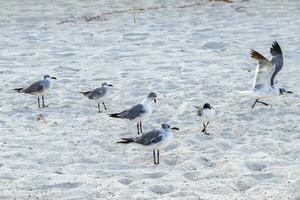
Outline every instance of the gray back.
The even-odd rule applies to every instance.
[[[93,90],[90,91],[86,96],[90,99],[99,98],[104,96],[107,92],[107,88],[105,87],[100,87],[98,88],[97,88]]]
[[[44,91],[45,89],[44,81],[42,80],[35,82],[26,88],[22,89],[22,92],[31,94],[36,93],[40,93]]]
[[[118,115],[119,117],[124,118],[131,120],[132,120],[138,117],[142,114],[146,112],[145,111],[144,108],[142,104],[138,104],[134,106],[128,110],[126,110],[122,112]]]
[[[153,144],[162,141],[163,137],[163,133],[159,130],[154,130],[152,131],[151,131],[141,136],[142,137],[137,138],[135,142],[140,144],[147,145]]]

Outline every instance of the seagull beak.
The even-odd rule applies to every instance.
[[[179,128],[175,127],[170,128],[173,130],[179,130]]]
[[[156,99],[154,99],[155,104],[156,103]]]
[[[54,80],[58,79],[55,77],[51,77],[51,79],[56,79]]]
[[[200,107],[196,106],[192,106],[198,109],[200,109]]]
[[[290,91],[285,92],[287,93],[294,94],[292,93],[294,92]]]
[[[113,85],[112,84],[108,84],[109,87],[113,87]]]

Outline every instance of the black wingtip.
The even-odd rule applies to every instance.
[[[121,118],[119,115],[119,113],[114,113],[112,114],[108,114],[109,117],[117,118]]]
[[[21,90],[24,88],[15,88],[14,91],[21,92]]]
[[[274,41],[271,48],[270,47],[270,52],[272,55],[281,54],[282,54],[282,51],[280,46],[278,42],[276,41]]]
[[[115,142],[117,143],[126,144],[134,142],[134,139],[132,138],[121,138],[121,141]]]
[[[85,96],[90,92],[78,92],[81,94]]]

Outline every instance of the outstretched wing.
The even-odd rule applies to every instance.
[[[44,91],[43,81],[42,83],[42,81],[38,81],[23,89],[22,88],[22,92],[31,94],[36,93],[40,93]]]
[[[269,89],[271,86],[271,78],[274,71],[274,69],[272,63],[262,55],[256,51],[252,49],[251,53],[251,57],[256,60],[257,60],[257,65],[256,72],[253,85],[253,89],[256,90],[264,88],[265,89]]]
[[[158,130],[155,130],[151,131],[145,134],[138,138],[137,138],[135,142],[143,145],[149,145],[160,142],[163,138],[163,134]]]
[[[145,110],[142,104],[138,104],[134,106],[128,110],[126,110],[118,114],[119,117],[124,118],[131,120],[132,120],[140,116],[145,113]]]
[[[272,56],[271,62],[274,67],[275,70],[273,74],[272,73],[271,82],[271,86],[274,86],[274,81],[275,77],[280,70],[282,69],[283,63],[283,58],[282,51],[277,41],[274,41],[271,48],[270,49],[270,53]]]

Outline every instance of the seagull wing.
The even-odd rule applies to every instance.
[[[270,88],[271,84],[271,78],[274,71],[274,69],[272,63],[262,55],[256,51],[252,49],[251,53],[251,57],[256,60],[257,60],[257,65],[256,72],[253,85],[254,90],[261,89],[263,88],[268,90]]]
[[[161,131],[157,130],[152,130],[154,131],[151,131],[145,134],[138,138],[137,139],[135,142],[143,145],[149,145],[160,142],[163,138],[163,133],[162,135]]]
[[[43,81],[41,80],[36,82],[35,82],[26,88],[22,89],[22,92],[31,94],[35,93],[39,93],[43,92],[44,88]]]
[[[119,117],[124,118],[131,120],[132,120],[140,116],[145,113],[145,110],[142,104],[138,104],[134,106],[128,110],[126,110],[118,114]]]
[[[273,65],[275,69],[274,73],[272,74],[271,81],[271,85],[273,88],[274,84],[274,81],[275,77],[280,70],[282,69],[283,65],[283,56],[282,51],[277,41],[274,41],[271,48],[270,49],[270,53],[272,56],[271,62]]]
[[[88,98],[90,99],[99,98],[104,96],[106,92],[106,89],[102,87],[98,87],[100,88],[97,88],[89,92],[89,94],[87,94]]]

